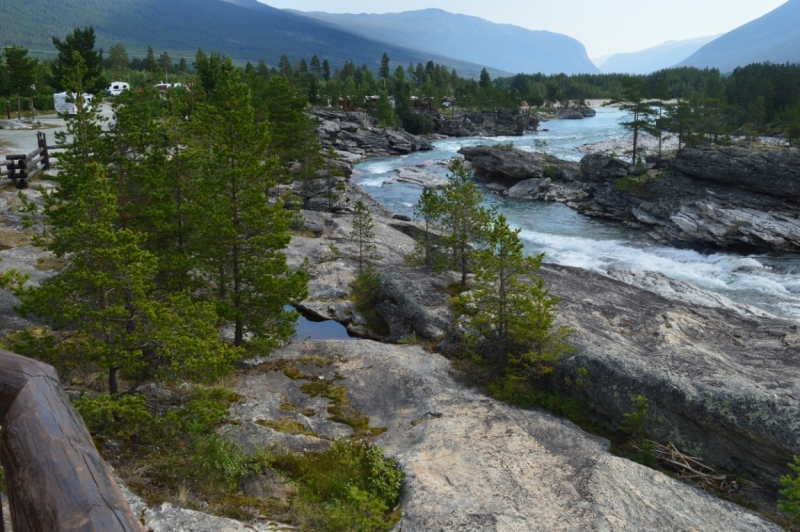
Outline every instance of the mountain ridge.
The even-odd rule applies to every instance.
[[[779,63],[800,63],[800,0],[790,0],[763,16],[739,27],[707,44],[676,66],[692,66],[700,68],[718,68],[724,73],[733,71],[736,67],[754,63],[766,62]]]
[[[634,52],[614,54],[601,63],[599,67],[602,72],[609,73],[649,74],[656,71],[669,68],[686,59],[706,44],[719,37],[719,35],[707,36],[684,40],[670,40],[655,46]]]
[[[380,38],[397,46],[404,46],[480,64],[488,64],[500,70],[516,73],[543,73],[548,74],[601,73],[591,61],[582,42],[562,34],[541,30],[530,30],[510,24],[498,24],[473,16],[458,14],[435,8],[420,10],[381,14],[338,14],[289,10],[289,12],[328,22],[353,33],[372,39]],[[517,53],[523,49],[527,53]]]
[[[229,55],[239,62],[262,60],[276,66],[281,55],[287,55],[293,63],[304,57],[307,61],[315,54],[337,66],[349,60],[377,69],[384,51],[399,64],[431,60],[458,70],[461,75],[477,77],[484,66],[364,38],[308,17],[300,16],[251,0],[125,0],[4,0],[0,5],[0,47],[18,44],[47,57],[55,54],[51,39],[53,35],[62,38],[76,27],[93,26],[97,36],[97,46],[108,50],[113,43],[122,42],[132,57],[143,57],[148,45],[159,51],[166,50],[174,57],[193,57],[198,48]],[[498,69],[489,69],[493,76],[508,74]]]

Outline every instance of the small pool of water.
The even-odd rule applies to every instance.
[[[346,328],[341,324],[333,320],[320,320],[311,316],[307,316],[290,306],[286,306],[286,310],[294,310],[301,313],[296,330],[296,340],[357,340],[358,338],[350,336]]]

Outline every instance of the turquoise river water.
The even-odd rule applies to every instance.
[[[628,229],[617,223],[588,218],[559,203],[511,201],[486,192],[486,204],[497,206],[515,227],[519,227],[527,250],[533,253],[545,252],[547,262],[604,272],[616,267],[659,272],[665,275],[724,295],[735,301],[757,307],[778,316],[800,320],[800,255],[741,255],[726,253],[705,253],[653,244],[645,239],[641,231]],[[394,169],[414,166],[432,160],[449,160],[456,155],[461,146],[512,142],[518,148],[532,151],[535,139],[546,140],[549,153],[566,160],[579,161],[583,155],[574,148],[583,144],[623,137],[625,133],[618,123],[623,115],[616,109],[600,108],[596,117],[582,120],[555,120],[543,123],[539,127],[549,129],[519,137],[445,139],[434,142],[434,150],[396,157],[370,159],[357,164],[354,181],[395,213],[410,215],[421,191],[419,187],[401,184],[384,184]],[[445,176],[447,169],[432,166],[427,171]]]

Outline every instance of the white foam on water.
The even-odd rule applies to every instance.
[[[722,253],[702,254],[692,250],[685,250],[653,245],[633,245],[629,242],[614,240],[600,240],[571,236],[565,236],[521,230],[520,237],[535,250],[546,252],[546,261],[604,273],[611,269],[628,269],[658,272],[672,278],[723,294],[738,302],[759,307],[770,312],[793,318],[800,318],[800,275],[793,273],[777,273],[757,257],[746,257]]]

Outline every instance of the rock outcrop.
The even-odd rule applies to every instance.
[[[378,126],[378,120],[363,113],[357,112],[347,112],[314,110],[310,113],[320,121],[317,131],[324,148],[333,148],[340,152],[353,155],[342,155],[342,158],[349,159],[352,163],[355,156],[361,158],[366,157],[396,155],[402,155],[417,151],[423,151],[432,149],[431,141],[395,128],[382,128]]]
[[[496,191],[515,198],[563,202],[589,216],[621,221],[630,227],[646,230],[654,240],[685,247],[755,251],[800,251],[800,219],[797,215],[800,204],[800,153],[795,149],[775,149],[756,152],[737,146],[721,148],[706,147],[686,148],[668,162],[670,171],[654,171],[652,163],[638,171],[625,160],[598,153],[585,155],[577,172],[574,163],[560,162],[545,163],[534,154],[516,149],[479,146],[460,150],[466,159],[473,162],[478,177],[489,182]],[[557,170],[550,170],[551,183],[528,181],[524,186],[520,181],[542,178],[548,166]],[[518,188],[512,196],[511,189],[516,186],[531,192],[526,193]]]
[[[268,359],[251,361],[254,371],[243,374],[238,389],[245,402],[236,408],[238,423],[231,426],[227,436],[238,442],[238,433],[246,429],[248,442],[270,444],[274,430],[255,423],[270,416],[288,417],[316,430],[330,423],[326,410],[329,400],[304,394],[299,388],[307,381],[291,379],[281,372],[260,370],[260,363],[291,363],[315,381],[335,383],[347,389],[350,406],[368,417],[370,426],[385,430],[375,442],[397,459],[406,474],[401,501],[404,516],[396,529],[406,532],[488,532],[573,530],[656,531],[697,530],[780,531],[779,527],[740,507],[718,499],[650,469],[610,454],[608,441],[588,435],[569,422],[539,410],[522,410],[494,400],[453,380],[449,360],[415,346],[396,346],[366,341],[299,342],[280,350]],[[288,400],[304,413],[265,409],[263,405],[278,405]],[[311,359],[329,361],[324,365],[308,364]],[[340,425],[348,433],[352,428]]]
[[[769,149],[753,150],[738,146],[716,147],[701,146],[683,148],[671,162],[671,167],[686,176],[724,186],[761,194],[800,203],[800,152],[797,148],[789,149]]]
[[[441,113],[433,116],[434,124],[434,133],[450,137],[466,137],[483,136],[487,137],[500,136],[520,136],[529,131],[536,131],[539,124],[539,119],[529,114],[515,114],[504,111],[484,111],[480,112],[458,112],[449,116]]]
[[[632,399],[641,393],[649,398],[654,418],[650,436],[702,457],[711,465],[731,471],[746,472],[758,481],[773,487],[795,453],[800,455],[800,335],[797,324],[733,302],[721,296],[649,272],[611,271],[607,276],[574,268],[545,265],[540,271],[554,294],[562,299],[559,311],[560,321],[575,329],[571,341],[578,352],[559,366],[557,381],[563,382],[580,367],[588,368],[590,381],[583,392],[599,418],[614,428],[632,408]],[[377,264],[385,284],[378,297],[378,312],[389,326],[388,340],[399,341],[415,335],[419,339],[441,340],[453,318],[447,306],[447,287],[456,280],[454,274],[443,275],[402,265],[402,255],[412,250],[415,224],[391,219],[391,213],[376,205],[374,212],[378,250],[383,257]],[[330,220],[319,224],[330,229],[318,239],[294,237],[290,262],[298,264],[306,255],[315,263],[332,240],[342,249],[338,261],[318,263],[310,271],[310,298],[301,304],[321,317],[334,318],[348,324],[358,334],[365,323],[351,302],[345,300],[357,268],[347,257],[355,251],[346,238],[352,219],[345,215],[324,215]]]
[[[588,118],[596,116],[597,112],[593,109],[588,107],[575,107],[571,108],[561,108],[557,110],[554,116],[555,119],[568,119],[572,120]]]

